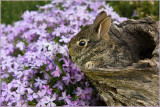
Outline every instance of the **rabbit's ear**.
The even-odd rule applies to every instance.
[[[96,28],[96,32],[97,31],[100,23],[106,18],[107,18],[107,13],[104,11],[103,11],[99,13],[94,21],[94,25],[93,23],[95,30]]]
[[[102,36],[107,34],[111,25],[111,19],[108,17],[104,19],[100,24],[98,31],[98,36],[101,37],[102,37]]]

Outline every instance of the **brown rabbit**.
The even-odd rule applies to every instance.
[[[122,44],[115,41],[114,38],[108,35],[108,32],[110,28],[111,24],[111,20],[107,15],[105,11],[101,11],[103,12],[99,13],[95,20],[93,24],[89,25],[86,25],[76,36],[72,38],[68,45],[69,53],[70,56],[74,63],[82,69],[85,70],[85,69],[104,68],[118,67],[119,68],[126,67],[139,60],[126,46]]]

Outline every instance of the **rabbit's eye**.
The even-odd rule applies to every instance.
[[[86,44],[86,42],[84,41],[80,41],[79,44],[81,46],[85,46]]]

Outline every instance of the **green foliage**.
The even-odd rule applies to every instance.
[[[16,20],[17,21],[21,19],[21,15],[25,12],[23,11],[30,10],[28,11],[34,10],[38,10],[37,5],[42,6],[45,4],[49,3],[51,2],[46,0],[44,1],[2,1],[1,4],[1,23],[9,24],[13,24]]]
[[[143,3],[136,2],[137,8],[137,16],[140,17],[152,16],[153,19],[158,20],[159,20],[159,1],[153,1],[155,2],[151,1],[147,1],[145,2],[141,2]]]
[[[113,1],[107,2],[109,1],[105,2],[110,4],[110,7],[111,5],[114,9],[114,11],[115,11],[121,16],[131,18],[137,19],[142,18],[148,16],[153,16],[151,17],[155,20],[159,20],[159,1]],[[136,13],[136,16],[133,16],[134,12]]]
[[[114,9],[121,17],[125,17],[137,19],[148,16],[152,16],[154,20],[159,20],[159,1],[106,1],[106,3],[109,3]],[[22,15],[24,11],[29,10],[29,11],[34,10],[38,10],[37,5],[42,6],[45,4],[47,4],[51,2],[47,0],[44,1],[2,1],[1,4],[1,23],[10,24],[12,24],[16,21],[20,20]],[[137,14],[137,16],[135,17],[133,17],[133,13],[136,12]]]
[[[135,9],[135,6],[130,4],[129,1],[111,1],[109,2],[110,6],[112,6],[114,8],[114,12],[115,11],[121,16],[131,18],[133,14],[133,10]]]

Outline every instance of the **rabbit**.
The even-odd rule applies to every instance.
[[[85,69],[104,68],[123,68],[132,65],[132,63],[136,62],[139,60],[134,53],[129,50],[126,46],[116,42],[113,37],[108,34],[111,25],[111,21],[110,17],[107,17],[107,13],[105,11],[101,11],[97,16],[93,24],[87,25],[75,36],[71,39],[68,45],[69,55],[71,60],[81,69],[85,70]]]

